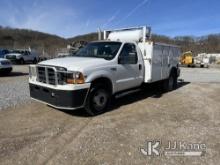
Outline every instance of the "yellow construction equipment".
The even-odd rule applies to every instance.
[[[193,67],[194,66],[194,62],[193,53],[190,51],[183,53],[181,57],[181,65],[184,65],[189,67]]]

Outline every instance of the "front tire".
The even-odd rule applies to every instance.
[[[98,115],[103,113],[107,111],[108,105],[110,101],[110,94],[106,87],[101,84],[97,84],[97,85],[92,86],[87,99],[85,109],[88,114],[92,116]]]
[[[25,62],[23,58],[21,60],[20,58],[20,63],[21,65],[25,64]]]

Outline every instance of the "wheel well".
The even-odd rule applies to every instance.
[[[113,90],[113,86],[111,80],[109,78],[101,77],[103,78],[98,78],[92,81],[92,85],[94,85],[98,83],[99,83],[105,86],[108,91],[112,94]]]

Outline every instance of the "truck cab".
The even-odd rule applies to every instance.
[[[164,44],[154,43],[151,41],[145,39],[150,35],[147,35],[147,27],[137,27],[139,28],[123,29],[104,32],[104,39],[100,41],[91,42],[70,57],[48,60],[35,65],[30,65],[30,73],[29,82],[31,98],[59,109],[67,109],[72,110],[81,108],[85,108],[90,115],[96,115],[105,112],[112,97],[118,93],[139,87],[144,83],[151,83],[164,80],[169,88],[174,88],[175,84],[179,75],[178,60],[179,54],[178,47]]]

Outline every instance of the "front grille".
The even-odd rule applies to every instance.
[[[4,65],[9,65],[12,64],[8,61],[1,61],[1,64]]]
[[[58,70],[54,67],[44,66],[37,66],[37,80],[42,83],[53,85],[64,85],[66,83],[67,75],[65,72],[61,72],[57,71]]]
[[[16,58],[16,56],[14,55],[7,55],[6,58],[7,59],[15,60]]]

